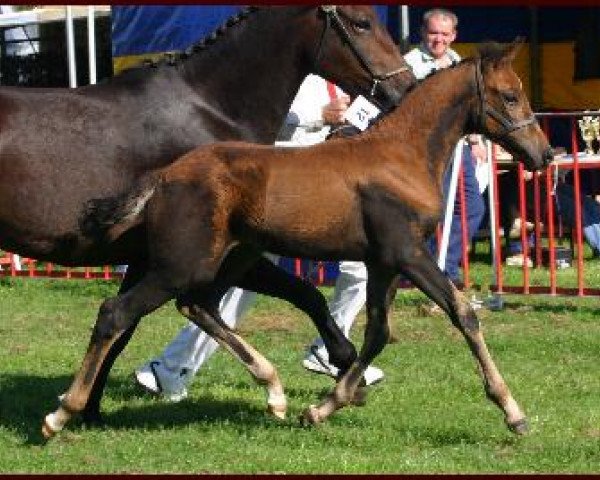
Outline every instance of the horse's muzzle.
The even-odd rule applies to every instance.
[[[545,150],[542,156],[542,159],[543,167],[546,167],[553,161],[554,157],[554,151],[552,147],[548,146]]]

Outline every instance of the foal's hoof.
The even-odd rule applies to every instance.
[[[43,437],[47,440],[51,439],[55,434],[59,432],[62,428],[57,425],[55,421],[55,417],[54,413],[46,415],[44,419],[43,424],[41,430]]]
[[[267,411],[273,416],[279,420],[285,420],[286,415],[287,407],[284,403],[284,405],[279,405],[269,404],[267,407]]]
[[[365,387],[358,387],[355,392],[351,402],[351,405],[361,407],[366,405],[367,401],[367,397],[368,389]]]
[[[300,415],[299,419],[302,426],[306,426],[317,425],[322,421],[319,414],[317,407],[313,405],[311,405]]]
[[[518,421],[512,423],[508,423],[508,426],[511,431],[512,432],[518,435],[524,435],[528,433],[529,431],[529,427],[528,422],[526,418],[521,418],[523,419],[517,420]]]

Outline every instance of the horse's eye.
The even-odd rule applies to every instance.
[[[503,92],[502,94],[502,98],[505,103],[509,106],[515,106],[517,105],[519,100],[517,95],[513,92]]]
[[[357,20],[353,21],[353,26],[357,32],[361,32],[368,31],[371,29],[371,22],[367,19],[359,19],[361,20]]]

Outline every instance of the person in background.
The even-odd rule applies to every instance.
[[[187,387],[202,366],[218,348],[217,342],[190,321],[176,336],[158,356],[145,363],[135,371],[135,381],[146,390],[174,402],[180,401],[187,396]],[[283,125],[276,146],[308,146],[325,141],[331,131],[345,123],[344,116],[350,104],[350,97],[338,88],[317,75],[309,75],[301,85]],[[347,337],[357,314],[366,300],[366,269],[361,262],[340,262],[340,273],[337,279],[333,297],[329,305],[332,316]],[[234,327],[255,301],[256,293],[232,287],[221,300],[220,309],[221,317],[230,327]],[[337,369],[329,364],[327,351],[319,337],[313,342],[303,362],[305,368],[313,372],[337,376]],[[368,385],[381,381],[385,374],[379,369],[371,365],[365,372],[364,377]],[[272,261],[277,262],[277,256],[268,255]]]
[[[520,227],[521,223],[518,194],[516,187],[518,180],[518,174],[517,170],[510,170],[499,177],[499,188],[502,207],[503,223],[516,225],[515,232],[520,239]],[[600,205],[592,196],[581,193],[582,232],[585,240],[596,258],[600,253]],[[575,193],[573,185],[567,181],[558,181],[554,187],[553,203],[555,218],[560,218],[564,225],[570,228],[575,228],[576,224],[575,205]],[[522,242],[517,238],[509,237],[506,262],[507,266],[523,266],[525,259],[523,253]],[[544,182],[540,184],[540,195],[542,211],[542,218],[546,219],[546,190]],[[529,247],[532,248],[535,244],[535,238],[533,232],[535,225],[528,221],[527,226]],[[531,207],[533,203],[533,188],[528,183],[527,194],[527,206]],[[524,178],[527,183],[533,178],[534,173],[524,170]],[[526,263],[530,268],[534,264],[529,256]],[[528,217],[533,218],[533,213],[529,207]]]
[[[449,67],[459,62],[461,58],[451,47],[457,36],[458,17],[447,9],[435,8],[424,12],[421,30],[421,43],[406,54],[405,59],[412,68],[415,75],[418,79],[422,79],[438,70]],[[465,146],[462,153],[462,169],[463,173],[468,233],[468,245],[479,228],[485,212],[485,205],[481,194],[482,190],[477,178],[476,169],[477,164],[484,164],[487,160],[487,151],[480,135],[469,135],[466,139]],[[458,194],[455,200],[444,272],[456,286],[462,286],[459,269],[462,258],[461,205]],[[444,179],[444,197],[447,199],[451,176],[451,169],[447,170]],[[435,238],[429,242],[430,251],[435,252]]]

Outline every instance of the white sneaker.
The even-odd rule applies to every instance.
[[[328,356],[326,348],[324,346],[318,347],[316,345],[312,345],[302,363],[305,368],[310,371],[316,373],[324,374],[337,379],[338,368],[332,365],[328,362]],[[373,385],[383,380],[384,374],[382,370],[374,366],[368,366],[363,375],[365,379],[366,385]]]
[[[508,256],[505,260],[506,265],[509,266],[516,266],[523,267],[523,266],[525,262],[525,258],[523,254],[519,253],[520,254],[515,254],[511,256]],[[531,268],[533,267],[533,263],[531,258],[527,256],[527,265],[530,269]]]
[[[474,310],[478,310],[482,308],[483,308],[484,304],[483,300],[478,299],[475,295],[472,295],[471,299],[469,301],[470,304],[473,309]]]
[[[135,380],[137,384],[149,393],[155,395],[160,396],[171,402],[178,402],[186,398],[188,394],[184,379],[187,372],[186,369],[182,369],[178,375],[167,369],[161,361],[154,360],[145,364],[139,369],[134,372]]]
[[[373,385],[383,380],[384,375],[383,371],[379,368],[372,365],[368,366],[363,375],[367,386]]]
[[[311,345],[307,354],[302,363],[304,367],[311,372],[324,374],[336,378],[339,370],[328,362],[328,354],[326,349],[324,346],[318,347],[315,345]]]

